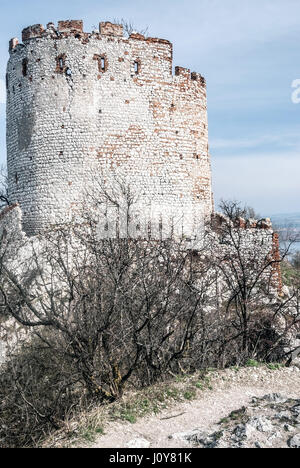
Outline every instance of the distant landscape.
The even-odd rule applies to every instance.
[[[274,228],[281,232],[283,236],[287,231],[299,239],[292,247],[291,252],[300,251],[300,212],[296,213],[282,213],[276,214],[271,216],[271,218]]]
[[[300,231],[300,212],[296,213],[284,213],[272,215],[271,218],[274,226],[281,228],[287,228],[291,227],[292,228],[296,228]]]

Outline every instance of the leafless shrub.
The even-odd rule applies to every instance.
[[[44,331],[39,339],[37,335],[28,343],[24,345],[15,352],[11,351],[8,357],[6,365],[2,367],[0,375],[0,448],[17,448],[38,446],[40,439],[51,430],[58,429],[62,421],[72,408],[80,408],[84,399],[84,389],[80,384],[76,385],[76,378],[73,374],[74,366],[67,353],[62,353],[61,347],[54,353],[56,339]]]
[[[256,212],[254,208],[247,205],[242,206],[240,202],[235,200],[226,200],[222,199],[219,205],[220,211],[227,217],[232,220],[236,220],[238,218],[250,219],[254,219],[258,220],[262,217]]]
[[[287,255],[292,244],[292,238],[280,255],[270,251],[270,238],[266,235],[252,235],[249,241],[245,241],[245,229],[238,228],[236,221],[244,217],[248,211],[240,208],[240,204],[233,202],[222,202],[223,212],[228,216],[218,229],[218,235],[221,242],[221,249],[216,249],[212,257],[215,271],[219,274],[222,285],[220,306],[219,312],[224,321],[223,328],[224,333],[219,337],[220,343],[218,358],[222,365],[245,362],[248,358],[267,360],[282,357],[291,336],[291,330],[296,330],[300,323],[299,296],[300,289],[296,286],[286,299],[279,299],[280,264]],[[232,345],[236,348],[232,354]]]
[[[295,327],[299,326],[299,289],[295,288],[288,297],[280,299],[272,293],[273,268],[281,260],[272,257],[260,238],[245,249],[243,234],[234,223],[234,208],[229,206],[232,217],[223,222],[217,232],[208,230],[202,250],[187,250],[184,240],[169,239],[164,241],[131,238],[99,239],[94,216],[87,209],[84,221],[79,225],[66,226],[44,234],[41,244],[32,243],[30,258],[18,259],[17,263],[9,263],[1,255],[0,286],[1,310],[29,331],[31,339],[14,349],[0,377],[0,441],[3,446],[36,446],[40,438],[50,430],[59,427],[67,413],[92,402],[111,402],[122,395],[126,386],[143,387],[177,373],[244,363],[249,358],[268,360],[281,357]],[[131,190],[121,191],[130,206],[133,201]],[[110,203],[116,203],[111,193],[103,191],[105,198],[110,197]]]
[[[24,327],[31,330],[31,340],[25,353],[23,348],[10,358],[8,366],[2,376],[9,375],[10,379],[2,384],[3,396],[0,410],[5,422],[10,413],[15,419],[10,422],[13,432],[3,430],[0,437],[6,445],[15,444],[34,445],[41,433],[59,425],[70,405],[79,405],[83,394],[87,401],[112,401],[121,396],[127,383],[140,387],[164,378],[169,372],[180,373],[181,362],[186,362],[188,369],[197,364],[197,358],[187,358],[188,351],[199,328],[197,324],[205,299],[205,284],[194,285],[193,257],[179,245],[171,242],[160,243],[128,239],[119,239],[103,241],[96,239],[91,224],[89,233],[79,227],[72,231],[72,242],[69,230],[63,229],[45,236],[43,250],[33,251],[32,265],[34,273],[24,281],[18,274],[3,266],[0,289],[2,297],[2,309]],[[23,416],[18,427],[17,420],[18,404],[22,407]],[[45,398],[48,383],[51,387]]]

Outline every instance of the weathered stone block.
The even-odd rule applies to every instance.
[[[58,24],[58,31],[61,32],[75,32],[82,33],[83,31],[83,21],[81,20],[68,20],[64,21],[59,21]]]
[[[43,34],[44,30],[44,29],[43,25],[39,24],[35,24],[37,25],[33,25],[26,28],[22,31],[22,40],[23,42],[30,39],[39,37]]]

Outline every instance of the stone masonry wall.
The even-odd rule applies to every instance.
[[[166,211],[170,207],[183,211],[185,218],[184,223],[193,229],[194,219],[212,214],[211,171],[208,144],[206,93],[205,81],[201,75],[177,66],[172,74],[172,44],[165,39],[149,38],[134,33],[128,38],[123,36],[122,26],[109,23],[100,23],[100,32],[84,33],[82,21],[60,21],[57,28],[50,22],[45,30],[41,24],[24,29],[21,43],[15,38],[10,41],[10,57],[7,69],[7,141],[9,188],[12,203],[19,203],[23,213],[23,226],[26,233],[32,235],[51,225],[70,220],[75,207],[81,202],[84,190],[98,178],[108,185],[110,176],[119,173],[128,177],[132,186],[140,195],[141,206],[152,203]]]
[[[229,258],[234,259],[239,255],[241,255],[243,265],[247,267],[249,271],[254,268],[256,274],[264,270],[264,265],[269,265],[261,276],[261,280],[267,283],[271,281],[270,288],[276,294],[282,295],[283,285],[281,271],[281,259],[279,239],[278,233],[274,232],[270,218],[258,220],[252,219],[246,220],[242,218],[237,218],[234,223],[220,213],[215,213],[212,217],[211,228],[207,231],[214,234],[210,239],[211,256],[219,259],[226,258],[227,253]],[[235,264],[239,265],[239,258]],[[233,267],[229,265],[229,271]]]
[[[36,255],[39,260],[39,264],[43,267],[43,274],[45,279],[48,271],[52,286],[54,281],[49,260],[49,245],[53,245],[55,255],[55,243],[47,242],[47,236],[39,235],[28,237],[22,229],[22,211],[17,204],[0,211],[0,234],[1,260],[10,271],[20,279],[25,280],[33,278],[32,273],[36,271]],[[217,266],[218,275],[205,292],[208,298],[207,310],[215,312],[215,308],[211,308],[211,300],[214,305],[217,287],[221,298],[228,299],[228,288],[225,284],[225,278],[220,273],[218,266],[218,258],[222,261],[226,269],[226,254],[236,257],[236,251],[231,240],[225,239],[220,230],[221,223],[229,223],[228,219],[218,213],[212,217],[212,222],[206,226],[205,240],[195,252],[190,242],[186,240],[186,248],[200,255],[202,260],[206,258]],[[266,220],[259,223],[254,221],[249,227],[243,221],[235,227],[233,239],[241,243],[239,252],[243,257],[243,264],[246,265],[248,256],[251,269],[251,257],[257,255],[256,267],[261,262],[262,267],[265,259],[280,261],[280,255],[277,235],[273,231],[271,223]],[[8,322],[0,323],[0,365],[5,362],[7,344],[13,348],[20,338],[28,339],[24,329],[11,318]],[[267,284],[271,277],[270,292],[270,301],[283,293],[280,268],[280,263],[275,263],[266,272],[265,280]],[[69,239],[68,259],[69,266],[73,251],[77,263],[79,252],[77,237]],[[207,270],[207,276],[215,277],[215,266]],[[39,294],[43,294],[43,281],[38,281]],[[48,233],[48,239],[55,239],[56,232],[54,228],[53,232]],[[86,263],[86,256],[82,258]],[[7,329],[12,331],[7,334]],[[237,280],[233,276],[233,281]]]

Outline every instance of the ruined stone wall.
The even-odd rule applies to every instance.
[[[259,280],[269,284],[271,290],[275,295],[282,294],[283,287],[281,271],[281,259],[279,239],[278,233],[273,230],[272,224],[269,218],[259,220],[238,218],[233,222],[223,215],[219,213],[215,213],[212,217],[211,227],[208,232],[214,234],[208,238],[212,257],[214,256],[218,259],[230,259],[234,262],[238,272],[240,267],[240,261],[239,256],[241,256],[241,263],[250,273],[252,270],[254,275],[261,275]],[[228,271],[232,271],[232,265],[229,261]],[[265,268],[266,264],[269,267]]]
[[[254,264],[257,270],[263,269],[265,261],[269,262],[273,260],[279,262],[280,258],[278,235],[273,231],[271,223],[266,220],[259,223],[253,220],[249,225],[243,220],[235,226],[232,232],[232,237],[223,234],[229,231],[222,229],[222,224],[230,221],[219,213],[212,217],[212,223],[206,226],[205,232],[196,244],[189,240],[185,239],[185,248],[191,251],[202,261],[208,260],[209,268],[201,280],[207,283],[206,294],[207,298],[206,309],[212,313],[216,313],[216,293],[219,301],[226,301],[231,291],[226,282],[232,275],[232,283],[236,282],[236,277],[233,273],[233,265],[229,262],[226,276],[220,272],[221,261],[225,274],[227,260],[231,257],[234,266],[239,270],[239,263],[237,259],[237,251],[233,243],[239,244],[239,254],[242,258],[242,264],[249,267],[249,272],[253,271],[253,257],[255,260]],[[42,234],[28,237],[22,229],[22,212],[18,204],[5,209],[0,212],[0,239],[1,267],[5,266],[28,287],[33,284],[41,295],[45,294],[44,284],[47,284],[47,277],[52,287],[55,283],[60,291],[64,286],[60,283],[61,276],[53,275],[49,255],[53,247],[54,259],[57,254],[55,236],[59,233],[59,229],[53,230],[46,235]],[[13,318],[2,322],[0,316],[0,367],[5,361],[7,343],[14,348],[15,344],[27,338],[26,330],[15,322]],[[261,278],[269,287],[269,300],[267,295],[263,296],[264,305],[278,300],[278,295],[282,296],[283,292],[280,268],[280,263],[273,263]],[[69,269],[74,256],[77,267],[80,260],[80,242],[85,236],[70,237],[67,252]],[[41,267],[44,281],[33,282],[37,269],[37,264]],[[85,263],[88,257],[83,255],[82,259]],[[259,304],[260,295],[257,295],[257,303]],[[7,329],[12,330],[8,334]]]
[[[62,21],[56,28],[51,22],[46,29],[39,24],[23,30],[22,43],[15,39],[10,40],[10,57],[7,69],[7,138],[9,189],[12,203],[20,203],[23,214],[23,227],[28,234],[33,234],[52,224],[68,221],[72,218],[74,209],[80,203],[85,189],[98,178],[109,185],[110,176],[119,173],[128,177],[133,188],[140,196],[141,206],[153,203],[165,212],[170,208],[184,212],[184,224],[192,230],[194,219],[212,214],[211,172],[208,145],[206,95],[206,85],[202,76],[177,66],[172,73],[172,44],[166,40],[146,37],[134,33],[128,38],[124,37],[122,27],[108,23],[100,23],[100,32],[84,33],[82,21]]]

